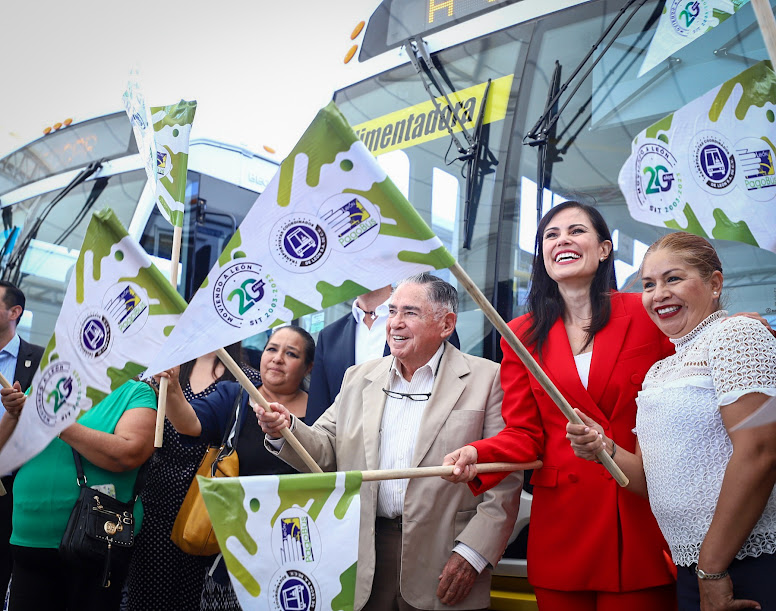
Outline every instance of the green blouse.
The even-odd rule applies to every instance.
[[[13,528],[10,543],[18,546],[38,548],[58,548],[71,512],[79,495],[79,487],[76,482],[77,475],[71,447],[56,437],[44,450],[21,467],[17,474],[13,487]],[[112,434],[120,418],[126,410],[141,407],[156,409],[157,402],[155,393],[147,384],[131,380],[118,388],[102,401],[81,416],[77,421],[88,428]],[[83,469],[89,486],[114,484],[117,499],[125,502],[130,501],[138,469],[122,472],[111,472],[93,465],[82,456]],[[136,534],[139,529],[142,518],[142,506],[138,498],[134,510]]]

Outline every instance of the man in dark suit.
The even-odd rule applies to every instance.
[[[385,328],[388,317],[388,307],[387,303],[393,288],[389,285],[360,296],[354,302],[351,313],[345,315],[324,328],[318,335],[314,362],[311,378],[305,421],[310,424],[314,423],[333,403],[340,390],[343,378],[347,369],[351,366],[391,354],[385,338]],[[448,341],[457,348],[461,348],[456,330]]]
[[[19,337],[16,331],[17,324],[23,313],[26,302],[23,292],[10,282],[0,280],[0,371],[7,380],[23,391],[28,390],[45,348],[27,342]],[[7,474],[0,478],[7,492],[6,496],[0,496],[0,593],[4,595],[11,571],[11,557],[9,543],[11,531],[12,497],[13,475]],[[0,416],[3,410],[0,406]]]

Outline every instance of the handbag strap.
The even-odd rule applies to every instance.
[[[211,465],[211,477],[214,477],[219,463],[236,451],[237,439],[239,437],[236,433],[240,416],[240,407],[243,394],[243,390],[240,385],[239,390],[232,409],[231,419],[227,421],[227,425],[225,428],[225,432],[216,456]],[[229,428],[229,422],[233,425]]]
[[[132,496],[133,498],[133,502],[136,501],[145,484],[147,476],[147,462],[145,462],[139,469],[134,483]],[[72,451],[77,472],[77,484],[81,487],[87,487],[87,480],[84,473],[80,454],[71,445],[71,451]]]
[[[240,386],[235,400],[232,409],[231,417],[227,424],[221,444],[221,448],[223,448],[230,444],[232,451],[236,451],[237,441],[239,436],[237,433],[239,421],[242,415],[240,410],[244,389]],[[232,422],[231,427],[229,426],[229,422]]]

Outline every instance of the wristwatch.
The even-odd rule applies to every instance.
[[[708,573],[696,566],[695,572],[698,579],[703,580],[717,580],[722,579],[728,576],[728,571],[726,570],[716,573]]]

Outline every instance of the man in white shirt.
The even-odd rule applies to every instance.
[[[353,303],[352,311],[325,327],[318,335],[314,363],[311,375],[308,401],[305,422],[311,424],[332,405],[340,389],[345,373],[349,367],[390,354],[385,331],[388,320],[388,304],[393,288],[389,285],[359,296]],[[454,330],[449,340],[456,348],[461,348],[457,334]]]
[[[457,318],[457,293],[451,285],[425,272],[400,282],[389,301],[388,342],[392,355],[349,368],[336,401],[311,428],[294,419],[282,405],[273,414],[256,407],[263,430],[267,433],[266,447],[300,470],[306,470],[296,454],[279,439],[281,429],[290,426],[302,444],[325,471],[389,469],[440,465],[446,453],[460,444],[495,435],[503,426],[500,410],[502,396],[498,364],[462,353],[448,342]],[[355,610],[377,611],[399,609],[483,609],[489,606],[490,568],[499,561],[515,523],[523,473],[514,473],[482,497],[473,497],[465,487],[450,485],[437,477],[362,483],[361,493],[361,522]]]

